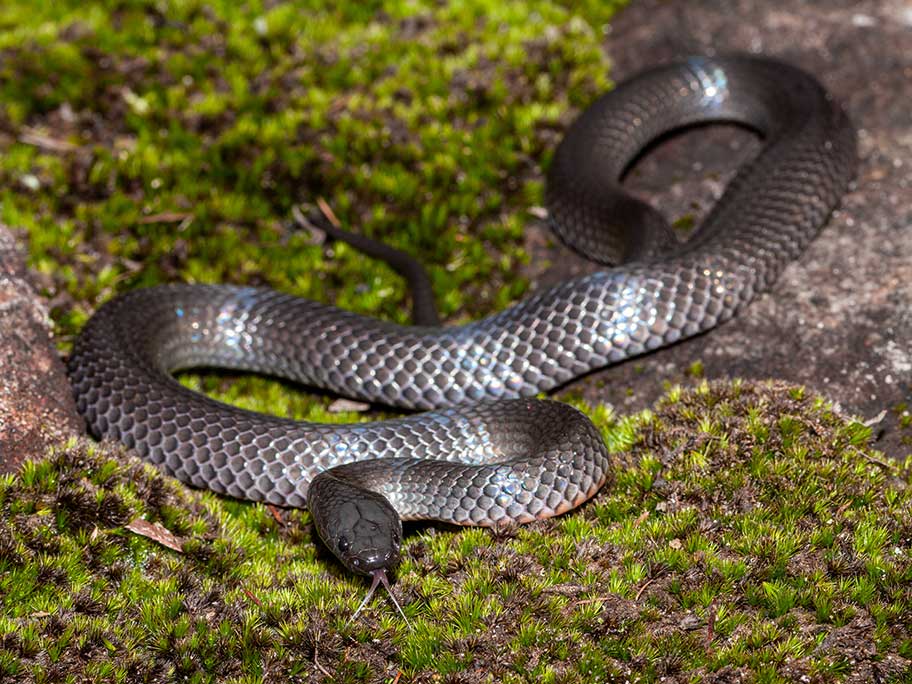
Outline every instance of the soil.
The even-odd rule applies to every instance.
[[[817,75],[845,106],[858,130],[861,160],[856,181],[822,233],[798,261],[789,266],[772,291],[757,299],[732,321],[703,336],[602,371],[568,388],[593,401],[608,402],[623,414],[650,406],[668,383],[694,382],[688,370],[698,361],[706,378],[777,378],[804,385],[838,403],[842,410],[871,421],[881,450],[895,458],[908,455],[910,438],[900,425],[906,405],[912,397],[912,240],[908,234],[912,217],[912,121],[908,108],[908,85],[912,76],[912,4],[901,0],[809,2],[787,0],[775,3],[639,0],[617,15],[606,31],[606,48],[615,65],[612,76],[619,81],[643,68],[686,55],[751,51],[772,55],[794,63]],[[673,219],[706,214],[737,166],[760,146],[757,138],[733,126],[715,126],[679,135],[657,146],[633,169],[627,184]],[[550,258],[554,266],[532,277],[541,286],[593,268],[585,261],[550,250],[544,227],[530,235],[529,248],[543,258],[532,258],[533,265]]]

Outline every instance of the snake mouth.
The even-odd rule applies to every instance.
[[[353,553],[344,554],[341,559],[345,565],[358,574],[373,576],[379,571],[384,572],[393,570],[399,564],[400,558],[398,552],[394,549],[387,549],[369,548]]]

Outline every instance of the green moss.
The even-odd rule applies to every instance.
[[[450,6],[433,2],[327,3],[224,2],[40,3],[18,1],[0,5],[0,129],[12,134],[0,137],[0,220],[28,233],[32,267],[42,275],[62,352],[98,305],[119,292],[167,281],[261,283],[395,321],[408,321],[409,309],[404,283],[384,264],[366,258],[346,245],[319,246],[290,219],[290,207],[325,198],[345,225],[398,246],[428,264],[442,315],[451,321],[501,309],[525,292],[523,235],[530,207],[543,202],[542,174],[568,110],[581,107],[608,86],[608,64],[600,46],[601,28],[618,3],[595,3],[573,9],[558,3],[469,1]],[[287,385],[246,378],[202,379],[191,375],[185,381],[227,401],[313,419],[327,419],[326,404]]]
[[[313,681],[394,681],[534,681],[702,679],[714,674],[757,681],[835,681],[860,671],[898,682],[912,675],[909,463],[893,467],[869,451],[870,428],[844,420],[798,387],[704,384],[693,391],[671,388],[655,411],[620,421],[606,408],[575,402],[595,419],[617,459],[613,483],[578,513],[514,530],[411,528],[396,588],[413,630],[381,599],[350,623],[365,586],[343,571],[313,537],[307,513],[249,505],[187,490],[111,448],[79,443],[0,481],[0,681]],[[616,4],[595,2],[401,2],[331,3],[154,1],[33,3],[17,0],[0,4],[0,219],[29,235],[32,267],[43,276],[63,348],[102,300],[134,287],[175,280],[262,283],[395,320],[408,319],[403,284],[386,268],[343,246],[317,247],[289,221],[290,207],[324,197],[345,224],[404,248],[429,264],[443,315],[451,320],[499,310],[524,292],[522,238],[530,207],[542,203],[542,171],[569,113],[609,85],[600,35]],[[186,374],[184,384],[247,408],[323,422],[358,419],[284,384],[242,375]],[[182,539],[182,552],[170,550],[126,528],[137,517],[161,526]]]
[[[343,571],[314,539],[306,512],[277,511],[188,490],[112,448],[78,442],[0,482],[0,673],[36,681],[137,681],[183,677],[190,681],[252,681],[267,676],[303,682],[332,671],[335,681],[385,681],[401,671],[407,680],[455,677],[460,681],[570,681],[600,677],[655,681],[672,676],[702,677],[730,671],[754,681],[839,680],[851,672],[876,671],[888,682],[912,676],[909,615],[912,610],[912,497],[908,484],[911,464],[887,466],[859,440],[862,428],[835,415],[826,404],[791,387],[734,383],[675,390],[651,412],[620,421],[604,408],[588,408],[616,455],[613,482],[576,513],[511,530],[412,528],[395,589],[413,628],[406,626],[385,600],[374,600],[355,622],[348,620],[367,587]],[[182,539],[182,552],[171,551],[125,527],[137,517],[164,527]]]
[[[528,206],[542,203],[541,164],[547,162],[563,113],[587,102],[607,86],[607,62],[599,46],[600,27],[615,9],[615,2],[571,9],[556,3],[470,1],[451,6],[432,2],[332,3],[211,3],[144,1],[122,5],[56,2],[37,11],[30,2],[5,2],[0,12],[0,119],[15,135],[0,141],[0,218],[27,230],[32,240],[32,265],[48,276],[48,291],[63,303],[55,312],[61,339],[67,340],[101,301],[120,291],[165,280],[260,282],[402,321],[407,317],[403,286],[387,268],[340,246],[330,255],[292,227],[290,206],[324,197],[347,225],[407,249],[430,265],[445,316],[487,313],[522,293],[526,284],[515,272],[525,258],[520,243]],[[58,143],[48,148],[28,132]]]

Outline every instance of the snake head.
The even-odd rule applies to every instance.
[[[393,569],[398,565],[402,532],[400,519],[384,498],[381,502],[367,498],[339,506],[340,519],[330,538],[323,540],[343,564],[350,570],[359,574],[370,575],[377,569]]]
[[[314,479],[308,492],[308,503],[318,534],[326,545],[348,570],[363,575],[373,575],[376,570],[392,571],[399,564],[402,529],[399,515],[385,497],[375,492],[364,489],[351,481],[333,476],[332,471],[326,471]]]

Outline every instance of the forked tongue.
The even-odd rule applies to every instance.
[[[383,585],[393,603],[409,628],[413,627],[412,626],[394,595],[391,589],[385,569],[381,568],[377,568],[371,572],[372,579],[372,583],[368,592],[353,615],[350,617],[349,622],[353,621],[365,606],[371,598],[379,585]]]

